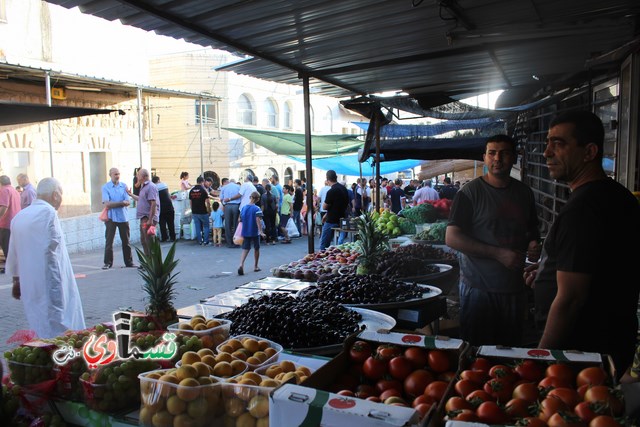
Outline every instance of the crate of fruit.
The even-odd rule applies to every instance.
[[[212,376],[221,382],[240,375],[249,369],[246,362],[235,358],[229,353],[223,352],[215,353],[210,349],[201,349],[198,352],[190,351],[185,352],[175,366],[177,368],[187,369],[192,371],[195,370],[199,376]]]
[[[175,334],[178,347],[178,358],[180,358],[185,351],[197,351],[203,348],[215,350],[217,346],[229,338],[229,333],[232,321],[225,319],[206,319],[201,315],[195,315],[188,321],[181,321],[168,326],[168,331]]]
[[[267,376],[251,371],[247,371],[242,375],[221,384],[223,406],[222,419],[222,425],[246,426],[269,425],[269,414],[270,410],[269,395],[274,389],[281,385],[281,382]]]
[[[230,353],[234,358],[246,362],[250,370],[254,370],[260,367],[277,361],[279,356],[283,349],[281,345],[273,341],[260,337],[248,334],[243,334],[230,337],[216,348],[218,352]]]
[[[529,425],[532,419],[550,425],[567,425],[586,426],[596,417],[607,425],[623,425],[624,404],[622,394],[617,386],[615,370],[608,356],[592,353],[539,349],[484,346],[469,351],[454,382],[454,386],[438,416],[438,425],[463,426],[462,422],[478,422],[490,425]]]
[[[4,354],[9,369],[10,377],[13,383],[22,386],[38,384],[55,379],[55,374],[53,370],[54,364],[52,355],[56,348],[55,344],[41,341],[31,341],[12,350]]]

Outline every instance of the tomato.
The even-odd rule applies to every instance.
[[[478,371],[483,372],[488,375],[490,369],[492,365],[490,361],[488,359],[481,357],[476,357],[472,362],[469,369],[474,371]]]
[[[394,357],[399,356],[403,353],[400,347],[390,344],[380,344],[376,349],[376,353],[380,359],[388,361]]]
[[[516,386],[513,390],[512,394],[512,398],[516,398],[524,400],[530,403],[536,402],[540,396],[538,386],[534,383],[523,383]]]
[[[350,360],[356,363],[363,363],[370,355],[371,357],[372,349],[370,343],[361,340],[357,340],[352,344],[350,348],[349,353]]]
[[[392,389],[388,389],[380,393],[379,397],[382,401],[386,401],[389,397],[395,396],[398,397],[402,397],[402,393],[400,390]]]
[[[517,398],[515,398],[508,401],[505,406],[505,413],[512,419],[517,418],[521,418],[526,417],[530,415],[529,408],[531,403],[525,400]]]
[[[588,423],[594,418],[598,415],[594,410],[592,406],[589,402],[580,402],[574,407],[574,411],[578,417],[580,417],[584,422]]]
[[[589,422],[589,427],[618,427],[622,426],[612,417],[607,415],[599,415]]]
[[[432,382],[427,385],[423,394],[433,398],[438,401],[442,400],[448,387],[449,383],[442,381],[437,380]]]
[[[560,387],[567,388],[571,388],[572,386],[570,382],[565,379],[559,378],[560,377],[547,376],[538,383],[538,387],[542,389],[547,391],[551,389]]]
[[[509,381],[501,378],[492,378],[484,384],[483,389],[488,393],[496,400],[499,402],[504,403],[512,398],[513,388]]]
[[[568,365],[564,363],[553,363],[548,366],[545,372],[545,377],[555,377],[563,380],[568,382],[570,388],[575,382],[575,374],[572,368]]]
[[[491,367],[489,373],[489,377],[503,379],[507,381],[512,382],[516,380],[516,376],[512,368],[505,365],[498,364]]]
[[[423,394],[418,396],[411,402],[411,406],[414,407],[419,404],[423,403],[432,404],[436,403],[436,401],[432,398],[426,395]]]
[[[465,379],[461,379],[456,382],[454,386],[456,393],[461,397],[465,398],[473,391],[481,389],[481,387],[478,383]]]
[[[431,372],[424,369],[419,369],[414,371],[405,378],[403,384],[405,393],[411,397],[416,397],[424,393],[426,386],[433,381],[433,375]]]
[[[484,402],[489,401],[493,401],[493,397],[490,394],[483,390],[477,390],[468,394],[465,399],[471,403],[475,407]]]
[[[384,404],[391,405],[395,405],[408,407],[408,405],[406,401],[401,397],[397,396],[391,396],[384,400],[383,399]]]
[[[402,391],[402,383],[399,381],[394,379],[388,380],[390,379],[381,379],[376,382],[375,386],[376,392],[381,393],[386,390],[391,389],[396,389],[400,391]]]
[[[547,422],[550,417],[555,413],[559,411],[565,411],[569,409],[563,401],[557,398],[549,397],[541,401],[538,410],[538,417],[543,421]]]
[[[380,403],[383,401],[378,397],[380,396],[370,396],[365,399],[371,401],[378,403]]]
[[[597,366],[588,367],[581,370],[576,377],[576,383],[578,387],[586,384],[590,386],[599,385],[604,385],[608,380],[608,375],[604,369]]]
[[[424,368],[427,366],[428,360],[427,358],[428,350],[422,347],[413,346],[405,349],[404,356],[411,361],[412,366],[416,369]]]
[[[371,379],[376,380],[381,379],[387,371],[387,365],[385,361],[374,357],[370,355],[365,361],[363,365],[363,372],[365,376]]]
[[[457,396],[453,396],[448,399],[445,405],[445,412],[447,413],[464,409],[473,409],[473,407],[468,401],[461,397]]]
[[[607,386],[600,385],[598,386],[593,386],[587,389],[584,396],[584,401],[591,403],[599,403],[605,405],[607,405],[611,412],[615,416],[620,416],[623,411],[623,404],[621,399],[613,393]]]
[[[388,372],[394,379],[403,380],[412,372],[415,371],[410,360],[404,356],[396,356],[389,360],[388,365]]]
[[[581,400],[584,400],[584,397],[587,390],[590,386],[586,384],[583,385],[578,387],[577,390]]]
[[[550,416],[547,422],[549,427],[586,427],[586,424],[577,416],[571,412],[567,411],[561,411]]]
[[[361,384],[356,387],[355,396],[362,399],[366,399],[367,397],[377,395],[378,393],[374,386],[367,384]]]
[[[484,383],[488,378],[488,374],[481,371],[467,370],[463,370],[460,374],[460,378],[462,379],[466,379],[474,382],[480,385]]]
[[[496,402],[491,401],[487,401],[480,404],[476,410],[476,414],[478,417],[479,421],[489,424],[502,424],[506,423],[507,417],[505,413]]]
[[[546,397],[553,397],[558,398],[566,404],[568,408],[574,408],[581,400],[577,390],[570,388],[566,388],[560,387],[550,390]]]
[[[431,408],[433,404],[421,403],[414,407],[414,409],[418,412],[421,419],[425,417]]]
[[[341,390],[336,393],[343,396],[355,397],[355,393],[351,390]]]
[[[443,350],[439,350],[435,349],[428,352],[428,365],[434,372],[439,373],[444,372],[449,370],[451,366],[450,360],[448,354]]]
[[[517,423],[518,426],[531,427],[547,427],[547,424],[543,421],[536,417],[527,417],[520,419]]]
[[[458,411],[454,411],[448,414],[447,414],[446,420],[465,421],[479,421],[475,411],[470,409],[463,409]]]
[[[528,381],[534,382],[538,382],[544,377],[545,369],[543,365],[536,361],[532,360],[524,360],[517,364],[514,369],[515,373],[522,379]]]

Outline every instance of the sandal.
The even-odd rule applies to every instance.
[[[243,274],[244,276],[244,272],[243,267],[239,267],[237,271],[238,275],[242,276]]]
[[[252,271],[256,272],[260,272],[261,270],[261,269],[257,267]]]
[[[283,240],[282,243],[285,244],[290,244],[291,242],[291,240],[289,239],[285,240]]]

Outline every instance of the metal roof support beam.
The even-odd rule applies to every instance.
[[[304,112],[305,134],[305,161],[307,184],[307,207],[313,207],[313,185],[312,144],[311,135],[310,104],[310,98],[309,77],[303,74],[303,96]],[[307,216],[306,220],[308,240],[308,253],[312,255],[315,251],[315,245],[314,241],[315,231],[314,216],[313,208],[307,210]]]

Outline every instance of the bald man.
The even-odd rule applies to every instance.
[[[130,242],[130,229],[128,219],[128,207],[130,203],[128,192],[129,190],[126,184],[120,181],[120,173],[118,168],[111,168],[109,172],[110,181],[103,185],[102,190],[102,205],[108,209],[108,219],[105,223],[105,241],[104,264],[102,269],[110,269],[113,264],[113,243],[115,236],[116,229],[118,230],[122,245],[123,260],[126,267],[134,267]]]

